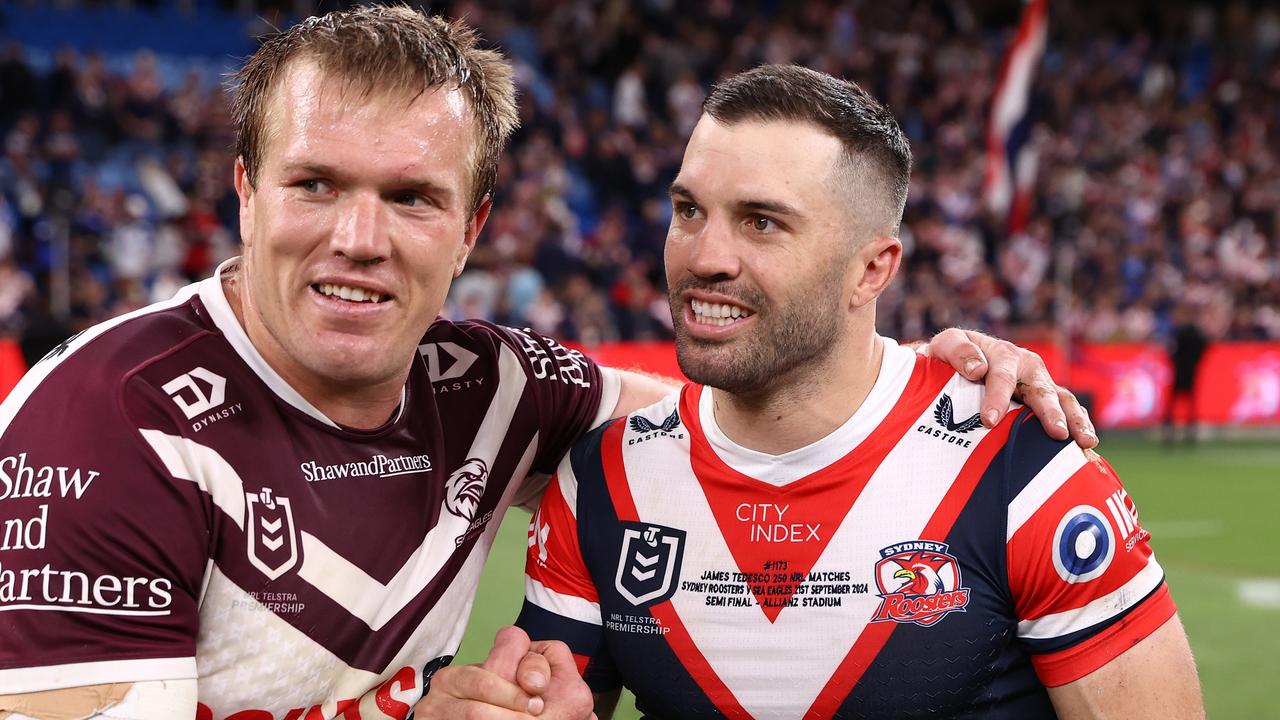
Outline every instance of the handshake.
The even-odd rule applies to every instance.
[[[441,668],[432,678],[429,693],[415,706],[414,717],[423,720],[449,719],[486,720],[595,720],[592,693],[581,677],[573,657],[567,646],[559,641],[531,641],[524,631],[515,627],[505,627],[498,632],[493,646],[482,664]]]

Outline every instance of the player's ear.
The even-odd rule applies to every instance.
[[[252,244],[254,222],[252,198],[253,194],[253,187],[243,160],[243,156],[237,156],[234,166],[234,185],[239,201],[239,215],[241,240],[246,245]]]
[[[855,252],[853,262],[855,271],[861,271],[850,298],[850,309],[856,309],[864,306],[876,299],[887,287],[897,273],[901,263],[902,245],[897,237],[889,236],[880,236],[867,241]]]
[[[455,279],[462,273],[469,255],[474,249],[479,234],[486,223],[492,208],[492,200],[491,195],[485,195],[484,199],[473,215],[469,219],[465,228],[463,241],[455,257],[454,275]]]

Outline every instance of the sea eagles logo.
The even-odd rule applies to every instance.
[[[685,531],[662,526],[638,522],[623,522],[624,529],[615,582],[616,589],[627,601],[636,606],[664,601],[673,595],[676,589],[685,541]]]
[[[270,579],[275,580],[296,566],[298,559],[298,546],[295,540],[296,532],[290,501],[286,498],[273,495],[271,488],[264,488],[258,493],[246,493],[247,529],[247,552],[250,563]]]
[[[970,590],[961,586],[960,568],[955,557],[949,554],[947,544],[924,541],[914,541],[897,544],[881,550],[882,559],[876,563],[875,574],[882,602],[871,621],[876,622],[890,621],[902,623],[915,623],[926,628],[937,623],[950,612],[963,611],[969,602]]]
[[[465,463],[451,474],[446,482],[445,505],[449,512],[467,521],[475,519],[478,507],[484,492],[488,473],[487,465],[484,460],[477,458],[469,458]]]
[[[949,395],[943,394],[934,410],[934,416],[936,423],[950,432],[959,433],[967,433],[977,428],[981,425],[980,413],[976,413],[964,420],[958,423],[953,422],[953,403]]]

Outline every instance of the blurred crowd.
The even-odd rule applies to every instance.
[[[915,168],[904,225],[905,271],[880,304],[881,331],[903,338],[921,338],[942,327],[963,324],[1026,340],[1068,336],[1088,341],[1159,340],[1171,333],[1175,313],[1193,311],[1211,337],[1280,340],[1280,161],[1280,12],[1264,3],[1051,3],[1048,50],[1036,80],[1034,140],[1041,154],[1030,224],[1013,235],[981,203],[986,117],[1002,54],[1018,21],[1018,3],[979,0],[773,3],[586,0],[539,0],[526,3],[457,2],[437,9],[468,20],[516,63],[523,122],[501,166],[495,210],[467,270],[452,289],[446,312],[455,317],[485,317],[585,343],[670,337],[661,254],[671,207],[665,194],[708,85],[724,75],[764,62],[800,63],[857,81],[891,107],[913,144]],[[233,136],[221,76],[145,50],[113,59],[88,48],[63,49],[38,62],[13,38],[0,54],[0,334],[70,332],[167,296],[238,251],[237,206],[231,182]]]

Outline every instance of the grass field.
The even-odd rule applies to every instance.
[[[1280,441],[1213,441],[1191,448],[1170,448],[1138,438],[1105,437],[1100,450],[1119,472],[1139,508],[1141,522],[1152,534],[1157,556],[1165,570],[1191,640],[1204,688],[1208,717],[1217,720],[1280,718],[1280,700],[1275,693],[1280,671]],[[512,621],[518,609],[527,516],[514,510],[504,525],[486,571],[459,663],[481,660],[497,628]],[[638,718],[630,699],[624,698],[616,717],[625,720]]]

